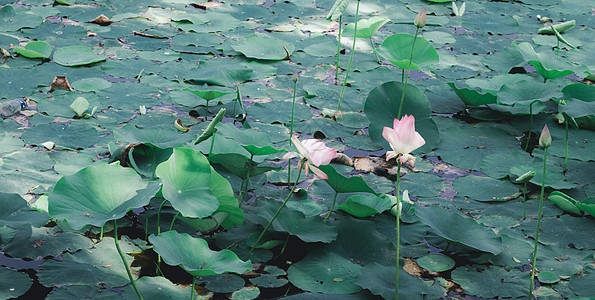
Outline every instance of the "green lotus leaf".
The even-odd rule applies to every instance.
[[[3,210],[0,210],[0,226],[7,226],[16,227],[22,225],[29,224],[38,227],[45,225],[49,219],[46,213],[37,211],[31,208],[21,196],[17,194],[0,193],[0,206]]]
[[[465,104],[473,106],[481,105],[494,104],[496,103],[497,96],[488,91],[484,91],[480,88],[473,88],[469,87],[464,84],[460,84],[456,82],[449,82],[447,83],[450,87]]]
[[[2,267],[0,270],[0,277],[4,279],[0,281],[0,298],[5,299],[16,298],[27,292],[33,283],[33,279],[29,277],[26,273],[16,271]]]
[[[245,57],[266,60],[281,60],[285,59],[291,55],[295,49],[294,45],[286,41],[267,36],[251,36],[242,40],[238,43],[232,46],[233,49],[247,56]]]
[[[427,270],[435,272],[441,272],[452,269],[455,265],[455,261],[450,257],[443,254],[429,254],[418,259],[417,262],[419,266]]]
[[[421,222],[431,227],[434,233],[452,242],[459,243],[478,250],[491,253],[497,256],[501,251],[501,239],[490,229],[480,224],[472,218],[463,215],[458,213],[452,212],[437,206],[428,206],[426,207],[416,206],[415,212]]]
[[[373,189],[369,187],[362,177],[356,176],[346,177],[337,172],[333,166],[329,165],[322,165],[318,167],[329,177],[325,180],[334,191],[338,193],[354,193],[358,192],[375,193]]]
[[[217,198],[210,189],[209,186],[211,179],[211,167],[206,157],[201,153],[195,150],[187,148],[174,148],[173,153],[168,160],[158,165],[156,170],[156,174],[163,182],[163,197],[169,201],[175,209],[179,211],[184,217],[200,218],[204,218],[209,216],[219,208],[219,202]]]
[[[379,54],[392,63],[402,69],[407,69],[409,64],[409,60],[411,56],[411,45],[413,44],[414,36],[409,34],[395,34],[386,38],[377,51]],[[411,69],[422,70],[422,68],[439,62],[439,56],[436,50],[432,44],[426,40],[420,37],[417,37],[412,58]]]
[[[53,59],[55,63],[65,66],[76,66],[87,65],[99,62],[106,60],[106,56],[104,55],[95,54],[91,48],[84,46],[69,46],[67,47],[59,48],[54,52]]]
[[[156,236],[152,234],[148,239],[153,245],[154,249],[162,258],[165,263],[174,266],[180,266],[186,271],[194,276],[207,276],[225,273],[242,273],[252,270],[252,266],[251,261],[243,261],[238,258],[236,254],[229,250],[214,251],[209,249],[208,244],[205,240],[198,238],[194,238],[188,234],[183,233],[181,234],[175,231],[169,231]]]
[[[532,78],[528,78],[522,80],[510,82],[505,84],[501,87],[497,97],[498,103],[506,105],[512,105],[518,103],[530,103],[534,101],[538,101],[543,102],[548,101],[553,98],[558,98],[562,96],[562,94],[557,86],[540,82]]]
[[[348,0],[336,0],[332,7],[329,11],[326,17],[327,20],[334,20],[340,17],[345,11],[350,1]]]
[[[19,46],[15,47],[14,51],[26,57],[31,58],[47,58],[51,55],[52,49],[50,45],[46,42],[42,41],[32,41],[23,47]]]
[[[157,193],[159,186],[156,182],[148,184],[132,169],[122,167],[117,163],[107,165],[89,166],[72,175],[62,177],[56,184],[48,199],[48,208],[50,216],[62,220],[67,220],[70,226],[75,229],[79,229],[86,225],[101,227],[108,221],[118,219],[124,216],[129,210],[147,205],[152,197]]]
[[[392,203],[388,197],[382,197],[374,195],[365,196],[361,195],[355,195],[350,197],[342,204],[337,208],[354,216],[362,218],[370,216],[376,214],[381,213],[391,208]]]
[[[357,32],[356,38],[371,38],[378,30],[381,27],[385,24],[390,21],[381,17],[375,16],[371,18],[358,21]],[[354,36],[355,24],[350,22],[344,29],[342,34],[343,36],[352,37]]]

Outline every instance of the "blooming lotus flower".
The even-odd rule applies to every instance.
[[[414,116],[404,115],[401,120],[395,118],[394,121],[393,128],[384,127],[382,135],[389,143],[393,151],[387,151],[386,160],[389,160],[398,156],[401,163],[408,163],[414,167],[415,157],[409,154],[411,152],[425,144],[425,141],[419,133],[415,131],[415,120]]]
[[[321,170],[316,167],[322,165],[328,165],[332,159],[336,158],[338,155],[333,148],[326,147],[324,143],[314,139],[308,139],[301,142],[294,135],[291,139],[298,151],[299,152],[291,152],[284,155],[282,159],[287,159],[300,156],[302,161],[304,159],[303,166],[307,176],[310,168],[316,176],[321,179],[328,179],[328,176]]]

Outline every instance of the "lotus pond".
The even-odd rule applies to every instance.
[[[2,102],[20,98],[27,101],[26,109],[1,122],[0,131],[0,298],[28,299],[466,299],[595,299],[595,88],[593,84],[593,2],[578,0],[461,1],[439,0],[286,0],[174,1],[31,0],[0,0],[0,78]]]

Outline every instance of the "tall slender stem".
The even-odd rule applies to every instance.
[[[179,210],[174,216],[170,224],[169,230],[170,232],[173,228],[175,222],[177,218],[180,213]]]
[[[337,56],[336,60],[335,79],[335,85],[339,84],[338,83],[339,62],[340,58],[341,40],[341,38],[342,20],[342,16],[343,15],[339,16],[339,26],[338,39]]]
[[[535,237],[535,241],[533,255],[532,266],[530,286],[529,293],[529,299],[532,299],[532,294],[534,283],[536,263],[537,250],[538,246],[538,242],[540,230],[540,225],[542,217],[542,209],[544,193],[545,185],[546,169],[547,147],[544,150],[544,162],[543,169],[542,184],[541,189],[539,206],[538,213],[538,219],[536,232]]]
[[[357,27],[359,10],[360,0],[357,1],[356,12],[354,31],[354,37],[352,45],[351,53],[350,54],[350,58],[344,81],[342,87],[340,95],[339,103],[338,104],[337,111],[340,111],[340,107],[342,102],[344,90],[347,83],[348,78],[351,67],[355,49],[355,47],[357,39]]]
[[[526,182],[524,183],[523,192],[524,199],[523,206],[523,219],[526,219],[526,199],[527,201],[526,194],[526,190],[527,184]]]
[[[209,150],[208,156],[211,156],[213,148],[214,148],[214,143],[216,135],[216,131],[211,137],[211,142]]]
[[[374,53],[376,57],[379,64],[381,64],[380,58],[379,57],[376,51],[376,49],[371,36],[370,38],[369,38],[369,39],[372,49],[372,50]]]
[[[193,275],[193,278],[191,292],[191,300],[194,300],[195,298],[195,282],[196,276]]]
[[[104,226],[101,226],[100,235],[99,241],[101,241],[103,239],[104,233]]]
[[[250,256],[255,249],[259,242],[262,238],[268,229],[270,227],[281,211],[285,206],[287,202],[290,198],[294,191],[298,183],[300,175],[302,170],[303,162],[298,163],[298,175],[296,180],[291,190],[284,201],[278,209],[272,218],[259,236],[249,252],[246,256],[244,260],[249,260]]]
[[[292,143],[291,139],[293,135],[294,115],[297,86],[297,76],[294,80],[293,95],[292,104],[291,119],[290,126],[289,143],[291,147]],[[289,161],[288,166],[288,177],[287,181],[288,185],[290,184],[291,180],[291,161]]]
[[[405,86],[404,86],[401,99],[398,113],[397,118],[400,119],[401,117],[402,110],[405,96],[411,67],[414,50],[415,43],[419,29],[417,26],[414,38],[412,45],[411,52],[408,65],[407,72],[405,80]]]
[[[161,232],[160,219],[162,207],[163,207],[167,200],[163,200],[158,209],[157,222],[157,234],[159,235]]]
[[[397,158],[397,164],[398,166],[397,173],[396,194],[397,202],[396,227],[397,236],[396,255],[396,285],[395,300],[398,300],[399,296],[399,274],[400,268],[399,264],[400,256],[400,218],[401,212],[400,189],[400,174],[401,164],[399,158]]]
[[[137,287],[133,278],[129,267],[119,245],[118,240],[117,226],[117,222],[114,218],[114,240],[116,248],[118,253],[121,258],[127,272],[127,274],[131,283],[133,287],[133,288],[140,300],[144,300],[140,293]]]
[[[569,139],[568,132],[568,120],[565,120],[565,154],[564,169],[563,173],[566,174],[567,170],[568,152]]]
[[[333,199],[333,202],[331,208],[329,212],[325,218],[324,221],[326,221],[330,216],[333,211],[335,206],[336,200],[338,194],[336,191]]]
[[[530,108],[530,127],[529,132],[527,138],[527,140],[524,151],[527,151],[530,141],[532,131],[533,123],[533,119],[532,106],[534,102],[531,102],[530,105],[529,110]]]

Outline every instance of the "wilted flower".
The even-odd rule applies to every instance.
[[[549,129],[548,129],[547,125],[545,125],[541,133],[539,140],[539,145],[544,148],[548,148],[551,144],[552,140]]]
[[[427,19],[426,12],[426,8],[423,8],[414,19],[414,25],[418,28],[422,28],[426,25]]]
[[[290,152],[284,155],[282,159],[287,159],[299,156],[304,161],[303,164],[307,176],[310,168],[316,176],[321,179],[327,179],[328,177],[323,171],[317,168],[319,165],[327,165],[335,158],[339,155],[334,150],[334,148],[330,148],[325,146],[324,142],[321,142],[316,139],[308,139],[301,142],[295,136],[291,138],[291,140],[299,152]]]
[[[404,115],[401,120],[395,118],[394,121],[393,128],[384,127],[382,135],[389,143],[393,151],[387,151],[386,159],[389,160],[395,157],[399,157],[401,163],[408,163],[413,166],[416,158],[409,154],[411,152],[425,144],[425,141],[418,132],[415,131],[415,120],[414,116]]]

